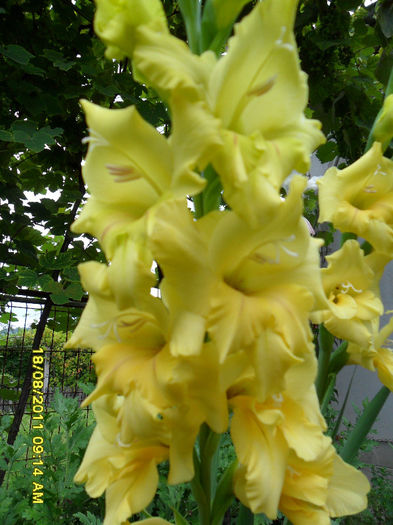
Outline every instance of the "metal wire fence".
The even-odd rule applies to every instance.
[[[21,391],[32,358],[33,342],[38,322],[41,316],[46,299],[37,292],[24,290],[19,296],[8,296],[0,294],[1,307],[0,326],[0,414],[14,414],[18,405]],[[77,398],[80,402],[85,396],[82,385],[95,382],[94,368],[91,359],[92,351],[87,349],[64,349],[64,344],[70,336],[82,312],[85,303],[76,301],[63,306],[52,305],[50,316],[47,321],[40,346],[42,350],[43,362],[42,381],[43,406],[45,410],[49,410],[56,388],[66,397]],[[31,414],[31,402],[27,402],[24,414]]]

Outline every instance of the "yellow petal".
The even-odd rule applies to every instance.
[[[87,492],[92,498],[99,497],[106,489],[108,484],[115,474],[115,470],[109,459],[112,455],[121,453],[116,446],[112,445],[105,440],[97,426],[91,437],[82,462],[74,477],[75,483],[85,483]]]
[[[349,239],[342,247],[333,254],[327,257],[328,267],[321,270],[324,289],[329,300],[328,304],[329,310],[324,311],[320,320],[324,322],[327,329],[336,336],[353,342],[361,346],[372,344],[373,338],[373,323],[383,312],[383,305],[380,298],[379,283],[385,260],[384,256],[373,254],[373,258],[365,257],[357,241]],[[317,316],[313,320],[318,320]]]
[[[370,485],[365,475],[360,472],[350,465],[346,464],[337,454],[334,455],[333,474],[329,481],[327,504],[330,516],[335,517],[359,513],[367,507],[367,494],[370,489]]]
[[[217,64],[210,79],[210,90],[216,115],[222,119],[224,127],[248,136],[259,129],[265,140],[271,141],[279,150],[279,154],[287,172],[284,178],[293,169],[307,169],[310,154],[324,139],[317,123],[304,118],[303,112],[307,102],[307,87],[304,73],[301,72],[292,30],[297,4],[297,0],[285,0],[280,6],[279,11],[274,1],[266,1],[259,4],[235,28],[235,36],[230,40],[227,54]],[[297,142],[291,147],[280,147],[280,139],[286,137]],[[269,149],[267,156],[275,155],[274,148]],[[255,49],[255,53],[249,54],[250,46]],[[277,113],[283,115],[283,119],[277,120]]]
[[[161,194],[169,184],[172,159],[165,137],[141,117],[134,106],[121,109],[107,109],[82,99],[81,103],[86,115],[86,119],[90,132],[89,141],[89,150],[83,170],[83,175],[91,194],[107,202],[117,201],[127,203],[130,198],[132,203],[135,198],[135,192],[148,185],[153,193]],[[131,184],[134,191],[127,191]]]
[[[104,521],[104,525],[118,525],[132,514],[139,512],[145,508],[152,501],[158,485],[157,458],[147,458],[141,458],[122,470],[121,475],[113,482],[109,486],[106,491],[106,512]],[[165,455],[162,451],[161,461],[165,459]],[[154,453],[160,453],[157,449]]]
[[[144,523],[144,525],[173,525],[168,521],[164,520],[161,518],[149,518],[146,520],[140,520],[139,523]]]
[[[205,101],[191,103],[181,90],[176,90],[171,95],[170,102],[172,110],[173,129],[169,141],[174,154],[173,192],[174,196],[192,195],[203,189],[206,181],[192,171],[197,165],[200,170],[204,169],[222,143],[219,131],[220,121],[208,109]],[[190,186],[193,179],[195,186],[195,190]]]
[[[184,91],[192,102],[205,100],[204,94],[207,89],[210,74],[216,62],[215,54],[209,51],[200,56],[194,55],[183,41],[171,35],[164,35],[145,27],[138,30],[138,44],[133,55],[133,61],[138,71],[142,74],[142,78],[156,90],[164,100],[169,101],[172,93],[179,90]]]
[[[264,512],[269,518],[274,519],[277,514],[277,509],[285,474],[285,469],[288,452],[288,448],[281,434],[275,431],[274,426],[262,425],[255,416],[252,409],[252,401],[246,398],[238,397],[231,400],[233,408],[233,415],[231,423],[231,434],[240,466],[234,477],[234,492],[239,499],[255,513]]]
[[[285,390],[286,386],[286,373],[290,367],[303,360],[297,357],[286,344],[284,338],[267,327],[258,337],[253,345],[247,351],[255,371],[258,401],[263,401],[272,395]]]
[[[374,362],[377,369],[378,376],[381,382],[393,392],[393,350],[389,348],[379,348],[375,357]]]
[[[137,386],[147,398],[155,399],[161,395],[157,393],[158,385],[155,371],[156,361],[161,350],[160,347],[151,348],[142,346],[135,346],[129,343],[119,343],[103,346],[93,357],[98,378],[97,386],[93,392],[87,397],[83,403],[85,405],[105,394],[112,393],[127,395],[133,387]]]
[[[320,221],[330,221],[343,232],[352,232],[370,242],[377,251],[390,257],[393,255],[393,162],[383,156],[380,143],[375,142],[372,148],[357,161],[343,170],[332,168],[328,170],[319,182]]]
[[[108,273],[108,267],[95,261],[91,261],[78,266],[83,287],[89,292],[89,298],[80,320],[70,339],[67,343],[67,348],[74,348],[79,347],[92,348],[97,351],[103,346],[111,343],[130,342],[137,345],[141,344],[145,346],[159,346],[163,344],[163,336],[166,332],[166,319],[167,313],[161,301],[150,296],[143,301],[147,307],[147,311],[138,309],[132,306],[131,299],[129,307],[121,311],[117,307],[114,295],[109,286]]]
[[[168,31],[165,13],[160,0],[128,0],[124,1],[114,0],[95,0],[97,7],[94,22],[94,28],[96,33],[103,41],[107,46],[106,54],[108,58],[113,58],[122,59],[125,55],[132,56],[133,49],[135,44],[136,34],[136,29],[141,26],[145,26],[149,27],[155,31],[166,34]]]

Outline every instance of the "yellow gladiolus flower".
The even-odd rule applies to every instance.
[[[328,445],[314,461],[305,461],[292,452],[289,454],[284,483],[279,504],[279,508],[290,520],[293,525],[330,525],[330,517],[335,517],[359,513],[367,507],[367,494],[370,488],[367,478],[353,467],[345,463],[337,454],[333,446]]]
[[[138,27],[145,26],[161,33],[167,33],[168,31],[165,13],[160,0],[95,0],[97,7],[94,22],[94,28],[96,33],[108,47],[106,53],[107,57],[121,59],[126,55],[131,53],[135,44],[135,33]]]
[[[71,337],[66,344],[67,349],[78,347],[91,348],[97,351],[103,346],[114,343],[130,342],[147,346],[160,346],[163,342],[167,327],[167,313],[162,301],[149,295],[143,293],[148,287],[150,280],[142,286],[128,290],[127,303],[128,307],[121,310],[117,306],[116,293],[108,275],[110,271],[109,267],[94,261],[79,264],[78,268],[81,278],[81,282],[84,288],[89,294],[88,302],[82,313],[81,318]],[[143,311],[135,307],[135,300],[146,307]],[[127,294],[127,290],[119,284],[122,290],[122,296]]]
[[[133,304],[143,309],[155,278],[151,272],[152,258],[147,239],[147,222],[154,216],[153,207],[163,200],[181,198],[198,193],[207,182],[192,170],[205,154],[205,149],[213,144],[209,133],[204,137],[194,137],[193,132],[185,132],[181,124],[175,125],[170,141],[142,119],[134,107],[112,110],[100,107],[82,100],[90,132],[88,153],[82,171],[91,196],[78,218],[71,227],[72,231],[79,233],[88,232],[97,238],[111,264],[108,271],[108,278],[119,309],[124,309]],[[188,112],[192,114],[196,106],[191,106]]]
[[[161,518],[149,518],[146,520],[140,520],[139,523],[146,525],[173,525],[168,521],[164,520]]]
[[[194,142],[193,134],[185,135],[183,129],[174,130],[170,140],[177,146],[174,151],[169,141],[139,115],[135,107],[120,109],[109,109],[98,106],[86,101],[81,101],[91,135],[86,139],[89,144],[88,152],[82,172],[91,197],[80,216],[72,226],[72,230],[78,233],[87,232],[95,236],[102,246],[108,258],[112,258],[121,236],[126,232],[143,239],[143,227],[134,227],[135,221],[142,218],[146,212],[161,199],[170,198],[183,198],[187,195],[192,195],[202,190],[206,182],[191,169],[198,163],[198,157],[203,149],[202,141],[198,141],[198,148],[194,150],[189,146]],[[181,147],[177,147],[181,140]]]
[[[319,186],[320,221],[329,221],[343,232],[352,232],[367,240],[378,252],[393,258],[393,161],[383,157],[381,144],[376,142],[370,150],[357,161],[345,169],[330,168],[318,182]]]
[[[153,498],[158,484],[158,475],[156,465],[168,458],[169,448],[158,440],[146,442],[122,443],[120,439],[120,428],[117,422],[117,417],[124,399],[114,396],[105,396],[92,405],[98,422],[91,438],[82,463],[77,472],[74,479],[76,483],[86,483],[86,490],[91,497],[98,497],[106,490],[106,506],[105,525],[119,525],[132,514],[140,511],[148,505]]]
[[[146,82],[150,83],[169,103],[174,111],[177,105],[171,98],[174,93],[177,101],[181,98],[187,99],[188,105],[203,101],[201,108],[205,116],[205,125],[198,126],[200,135],[204,136],[210,127],[209,120],[212,115],[221,121],[220,138],[224,146],[210,152],[210,159],[223,182],[225,198],[234,210],[255,226],[260,219],[261,211],[267,207],[260,205],[260,198],[273,186],[270,192],[278,200],[278,191],[284,180],[293,169],[303,172],[309,167],[311,153],[324,139],[319,122],[305,118],[303,112],[307,102],[307,87],[305,75],[300,69],[294,36],[292,30],[298,0],[285,0],[279,4],[273,0],[264,0],[236,26],[234,37],[230,40],[227,53],[217,61],[210,51],[197,58],[188,50],[181,41],[169,35],[162,36],[146,28],[139,29],[140,38],[133,54],[134,63]],[[173,117],[175,125],[177,119],[187,120],[189,129],[193,129],[193,124],[184,113]],[[277,119],[277,113],[283,118]]]
[[[240,395],[230,398],[230,403],[233,409],[233,417],[231,423],[231,434],[240,465],[234,480],[234,491],[238,498],[255,513],[263,512],[271,519],[275,519],[283,486],[288,458],[292,449],[306,461],[315,460],[331,441],[323,435],[324,425],[320,418],[319,409],[314,385],[306,387],[302,392],[297,391],[297,398],[292,397],[288,391],[276,394],[263,403],[259,403],[254,399],[246,395]]]
[[[326,258],[328,262],[328,267],[321,270],[322,280],[325,292],[328,299],[329,310],[310,315],[314,323],[323,323],[329,331],[337,337],[351,341],[361,346],[373,345],[373,326],[383,312],[383,305],[380,298],[379,283],[386,257],[375,254],[365,256],[356,240],[347,240],[341,249]],[[379,268],[375,266],[380,261]]]
[[[159,209],[150,235],[153,254],[163,270],[164,278],[160,286],[164,303],[168,306],[173,321],[170,339],[171,352],[175,355],[198,353],[206,331],[220,350],[222,362],[228,353],[253,344],[262,332],[269,329],[284,339],[287,346],[296,354],[301,355],[310,351],[311,336],[308,323],[308,315],[313,308],[320,308],[326,301],[319,276],[319,241],[310,237],[307,227],[301,216],[301,203],[299,195],[304,187],[304,180],[300,177],[294,179],[289,197],[277,207],[275,216],[258,229],[253,230],[233,212],[217,213],[210,214],[195,222],[186,208],[179,203],[175,206],[164,203]]]
[[[358,364],[371,371],[377,371],[380,381],[393,392],[393,348],[388,348],[387,344],[393,341],[387,338],[393,330],[393,316],[388,323],[375,335],[373,347],[364,347],[351,343],[348,346],[347,351],[349,355],[348,364]]]

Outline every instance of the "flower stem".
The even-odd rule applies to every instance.
[[[237,520],[237,525],[253,525],[254,523],[254,515],[249,508],[248,508],[241,503],[240,502],[240,507],[239,514]]]
[[[343,460],[350,463],[355,459],[362,443],[371,429],[377,417],[390,393],[390,390],[385,386],[383,386],[364,410],[363,413],[357,422],[350,436],[346,442],[340,454]]]
[[[330,357],[334,340],[334,336],[321,324],[320,326],[318,340],[319,344],[318,367],[318,372],[316,382],[316,387],[319,401],[322,402],[327,386]]]
[[[211,521],[211,503],[215,496],[216,484],[216,468],[212,469],[212,467],[219,443],[221,439],[221,435],[214,432],[204,423],[201,427],[199,437],[199,457],[194,449],[194,459],[195,475],[191,484],[194,496],[198,504],[199,510],[200,525],[209,525]]]

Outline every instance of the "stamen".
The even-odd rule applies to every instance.
[[[105,321],[101,323],[94,323],[89,326],[92,328],[101,328],[107,325],[109,321]]]
[[[343,290],[342,291],[343,294],[348,293],[349,289],[351,289],[356,293],[361,293],[364,291],[360,289],[356,289],[353,285],[353,284],[348,281],[346,282],[348,283],[342,283],[341,286]]]
[[[268,92],[273,86],[276,80],[277,76],[277,74],[273,76],[260,86],[257,87],[247,93],[248,96],[260,96]]]
[[[385,176],[388,174],[384,171],[382,171],[381,166],[382,165],[378,164],[376,169],[373,174],[374,176],[379,175]]]
[[[286,48],[292,51],[295,49],[293,45],[289,43],[283,43],[282,39],[284,36],[287,28],[285,27],[287,26],[282,26],[281,29],[281,34],[279,38],[275,42],[278,46]]]
[[[281,32],[280,36],[275,42],[276,44],[281,45],[283,43],[282,40],[282,39],[285,34],[286,30],[286,26],[282,26],[281,28]]]
[[[369,185],[365,187],[363,191],[369,193],[377,193],[377,191],[373,185]]]
[[[284,399],[282,394],[280,393],[278,394],[274,394],[272,395],[272,399],[277,403],[281,404],[282,403]]]
[[[281,248],[289,255],[293,257],[298,257],[299,255],[298,253],[291,250],[290,250],[284,246],[282,245],[281,244]]]
[[[119,446],[123,448],[128,448],[132,445],[131,443],[127,444],[123,443],[120,438],[120,434],[118,433],[116,436],[116,441]]]
[[[300,473],[294,469],[294,468],[289,465],[286,466],[288,467],[286,467],[291,476],[300,476]]]
[[[90,143],[90,152],[97,146],[101,146],[106,147],[110,146],[110,144],[104,137],[94,130],[93,130],[89,128],[88,130],[89,132],[89,136],[82,138],[82,142],[83,144],[88,143]]]
[[[107,164],[106,167],[111,175],[115,178],[115,182],[121,183],[126,182],[132,181],[141,178],[141,176],[139,173],[135,173],[135,169],[131,166],[126,166],[111,164]]]
[[[272,264],[277,264],[278,262],[276,259],[274,260],[270,258],[266,257],[263,256],[257,253],[255,253],[251,255],[250,259],[253,260],[258,263],[263,264],[267,263]]]
[[[118,327],[116,321],[113,326],[113,330],[116,340],[120,343],[122,342],[122,338],[121,340],[119,333],[118,332]]]

